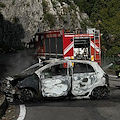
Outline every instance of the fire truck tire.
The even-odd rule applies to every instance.
[[[106,87],[98,87],[94,88],[90,96],[91,99],[106,99],[108,96],[108,91]]]
[[[18,97],[20,101],[25,102],[31,101],[35,100],[36,96],[36,93],[32,90],[28,88],[24,88],[20,90],[20,95]]]

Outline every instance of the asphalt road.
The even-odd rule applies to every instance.
[[[25,116],[24,120],[120,120],[120,79],[117,78],[111,75],[110,80],[111,91],[108,99],[104,100],[51,100],[41,101],[37,103],[28,103],[24,104],[26,109]],[[15,115],[13,116],[19,116],[20,109],[19,107],[19,103],[16,103],[12,106],[15,106],[15,111],[17,111]],[[24,111],[22,111],[23,113],[24,115]],[[16,119],[12,119],[15,120],[17,120]],[[19,118],[17,119],[18,120],[19,120]]]

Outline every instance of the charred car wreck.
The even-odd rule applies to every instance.
[[[85,60],[58,60],[49,63],[43,66],[42,67],[39,63],[35,65],[34,65],[27,69],[21,74],[17,76],[12,77],[8,77],[4,80],[2,82],[1,90],[6,93],[6,95],[9,101],[13,101],[14,99],[18,99],[22,101],[30,101],[35,99],[46,98],[55,98],[71,96],[73,97],[83,99],[81,98],[101,99],[105,98],[108,96],[109,92],[109,80],[107,75],[96,62],[93,62]]]

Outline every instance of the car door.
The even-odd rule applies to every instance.
[[[88,64],[84,63],[74,62],[73,72],[72,79],[72,94],[76,96],[83,96],[87,94],[85,93],[88,93],[93,86],[96,81],[96,74],[92,66]]]
[[[70,83],[71,79],[71,78],[69,74],[69,70],[68,70],[69,68],[64,67],[63,62],[62,64],[58,64],[56,65],[50,66],[42,71],[41,74],[41,88],[43,97],[56,97],[65,96],[67,95],[69,90],[70,90],[71,82]]]

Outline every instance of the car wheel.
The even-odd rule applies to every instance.
[[[104,99],[108,97],[108,91],[106,87],[97,87],[94,89],[93,90],[90,96],[91,99]]]
[[[18,96],[20,100],[21,101],[23,102],[30,101],[34,100],[35,96],[35,92],[30,89],[26,88],[22,89],[21,88],[20,95]]]

